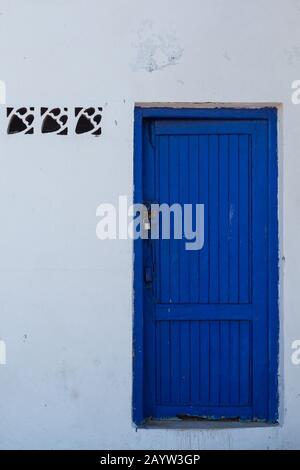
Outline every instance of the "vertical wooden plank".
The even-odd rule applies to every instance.
[[[199,361],[201,365],[200,370],[200,403],[205,404],[209,404],[210,388],[210,322],[206,321],[201,321],[199,324],[200,329],[199,333],[200,349],[200,361]]]
[[[220,282],[220,303],[228,303],[229,299],[229,157],[228,153],[229,149],[229,135],[220,135],[220,158],[219,162],[220,166],[220,192],[219,196],[220,216],[220,225],[219,229],[220,245],[220,265],[219,270]]]
[[[247,406],[250,402],[250,382],[251,384],[250,375],[250,350],[252,349],[250,345],[250,339],[249,322],[241,321],[240,324],[240,406]]]
[[[189,193],[189,140],[188,136],[182,135],[180,138],[180,199],[178,202],[182,205],[188,203]],[[180,280],[180,302],[190,302],[190,290],[189,261],[185,247],[185,240],[184,236],[180,242],[180,274],[179,272]]]
[[[230,176],[229,191],[229,302],[234,303],[238,303],[239,278],[238,274],[239,264],[239,252],[238,248],[239,232],[239,172],[238,149],[238,136],[232,134],[230,137],[229,172]]]
[[[145,364],[144,373],[144,380],[147,385],[144,395],[144,411],[146,416],[152,416],[153,412],[153,407],[156,395],[155,359],[156,341],[155,323],[153,317],[154,306],[152,302],[153,294],[152,289],[147,289],[144,298],[144,311],[147,311],[147,317],[149,320],[145,329],[143,337],[144,343],[143,354],[147,357],[153,358]],[[155,158],[155,150],[149,141],[149,131],[151,124],[147,123],[143,137],[143,149],[144,153],[143,166],[143,181],[144,201],[151,201],[155,200],[155,177],[156,179],[155,167],[156,163]],[[150,239],[142,241],[143,245],[143,260],[144,266],[151,266],[153,262],[153,243]],[[154,282],[153,289],[157,288]],[[143,283],[143,275],[141,279]],[[143,308],[139,311],[142,312]]]
[[[200,332],[199,329],[200,321],[191,321],[190,324],[191,332],[190,330],[191,336],[191,376],[190,380],[191,384],[191,403],[195,404],[199,403],[200,395],[199,397],[200,381],[200,361],[199,336]]]
[[[210,404],[215,406],[219,405],[220,395],[220,321],[211,321],[210,324]]]
[[[178,203],[179,199],[179,176],[180,178],[179,169],[180,164],[179,145],[179,138],[176,136],[169,136],[169,170],[170,174],[169,187],[170,204]],[[172,228],[170,243],[170,302],[174,303],[179,302],[179,292],[180,288],[179,283],[179,271],[180,273],[179,254],[181,240],[174,240],[174,231]]]
[[[156,274],[154,277],[154,294],[156,299],[161,299],[161,288],[160,281],[161,271],[160,248],[160,243],[159,239],[152,241],[154,264],[154,270]],[[160,194],[160,147],[159,143],[160,141],[160,137],[156,135],[155,139],[154,162],[154,170],[155,174],[154,183],[154,195],[153,199],[155,202],[159,202]],[[151,144],[149,143],[149,147],[151,148]]]
[[[269,266],[268,287],[269,323],[268,322],[269,336],[269,388],[270,392],[269,401],[269,414],[268,419],[273,422],[278,422],[278,407],[279,403],[278,380],[279,337],[279,311],[278,306],[279,266],[278,211],[278,165],[277,142],[277,109],[273,108],[269,110],[269,127],[268,134],[269,140],[268,144],[269,148],[268,161],[269,161],[268,170],[268,196],[269,200],[268,209],[269,234],[268,249]]]
[[[161,323],[157,321],[156,326],[156,347],[155,362],[156,372],[155,370],[156,382],[156,397],[155,402],[157,403],[161,403],[161,327],[160,329]]]
[[[161,376],[160,380],[161,388],[161,403],[169,404],[170,400],[170,379],[171,375],[170,360],[170,321],[160,321],[160,335],[161,335],[160,339],[161,343],[160,347],[161,353]]]
[[[209,301],[216,304],[219,300],[219,160],[218,139],[218,135],[210,135],[209,138]]]
[[[201,135],[199,138],[199,201],[204,204],[204,245],[199,254],[199,275],[200,279],[199,290],[199,303],[207,303],[209,297],[208,293],[209,289],[209,194],[208,185],[209,179],[208,146],[208,135]]]
[[[249,229],[250,231],[249,222],[249,142],[248,144],[249,136],[247,135],[239,135],[239,185],[240,189],[239,194],[239,303],[245,303],[249,302],[249,253]]]
[[[255,345],[253,349],[253,415],[255,419],[265,419],[268,413],[268,388],[269,384],[267,371],[269,366],[268,321],[267,309],[268,269],[268,233],[266,229],[267,225],[268,209],[268,186],[266,183],[268,179],[268,124],[264,122],[257,123],[256,132],[252,134],[253,150],[252,172],[253,186],[252,197],[253,226],[252,230],[253,262],[253,296],[252,303],[254,307],[253,316],[252,328]]]
[[[193,210],[193,230],[195,226],[196,204],[200,203],[199,198],[199,172],[198,165],[199,161],[198,156],[199,149],[198,148],[198,136],[190,136],[189,139],[189,200],[188,202],[192,204]],[[198,302],[199,300],[199,251],[192,251],[194,252],[187,251],[186,255],[189,260],[190,286],[190,302]]]
[[[190,404],[190,367],[191,363],[190,356],[190,322],[186,321],[180,321],[180,349],[181,371],[181,387],[180,400],[182,404]]]
[[[238,406],[239,402],[240,364],[240,347],[239,340],[240,336],[239,329],[239,321],[231,321],[230,324],[230,365],[229,369],[230,391],[230,404],[233,406]]]
[[[168,136],[160,136],[159,141],[159,200],[160,204],[165,203],[169,203],[169,145]],[[169,302],[170,294],[170,267],[169,263],[170,261],[169,246],[170,248],[169,240],[160,238],[159,242],[160,248],[160,296],[161,302]],[[160,233],[162,233],[162,227],[160,227]]]
[[[220,371],[220,404],[225,406],[229,405],[230,401],[230,379],[229,375],[230,365],[230,342],[229,331],[230,321],[220,321],[220,356],[221,360]]]
[[[180,402],[180,391],[181,375],[180,352],[180,322],[176,321],[172,321],[171,324],[171,385],[171,403],[174,405],[178,405]]]

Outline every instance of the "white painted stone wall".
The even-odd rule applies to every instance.
[[[300,448],[300,367],[291,363],[291,342],[300,337],[300,107],[291,103],[291,82],[300,78],[300,1],[291,0],[102,0],[0,0],[0,79],[6,82],[7,105],[44,106],[104,106],[102,137],[39,135],[6,135],[5,106],[0,107],[0,337],[6,344],[7,365],[0,365],[0,448],[167,448],[171,449],[246,448]],[[97,206],[102,202],[116,202],[120,194],[132,197],[133,135],[133,111],[135,102],[171,102],[280,103],[280,229],[281,261],[280,425],[276,427],[214,430],[135,430],[131,422],[132,294],[132,246],[130,241],[98,241],[95,234]]]

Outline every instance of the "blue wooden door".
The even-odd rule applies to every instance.
[[[169,119],[165,118],[144,119],[142,149],[142,185],[143,201],[149,203],[204,204],[204,247],[199,251],[186,250],[186,239],[165,239],[143,241],[143,271],[153,274],[143,277],[143,389],[143,417],[157,419],[194,416],[211,419],[234,418],[249,420],[276,420],[277,412],[272,396],[276,396],[276,366],[270,367],[272,342],[277,342],[276,318],[277,293],[276,286],[270,293],[270,278],[276,279],[276,251],[270,252],[270,238],[277,239],[276,223],[271,226],[271,220],[276,221],[276,193],[276,181],[270,182],[270,178],[276,178],[276,172],[272,172],[272,158],[276,162],[276,156],[270,147],[269,119],[234,118],[215,118],[211,110],[210,119],[184,118]],[[270,311],[270,301],[274,309]]]

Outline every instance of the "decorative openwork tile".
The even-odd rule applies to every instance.
[[[53,108],[41,107],[41,116],[43,117],[41,131],[43,133],[54,133],[58,135],[67,135],[68,133],[67,120],[68,122],[68,115],[66,114],[69,108]]]
[[[34,107],[28,107],[30,108],[25,107],[17,108],[17,109],[8,106],[7,111],[7,117],[9,118],[8,122],[7,131],[8,134],[14,134],[18,133],[29,134],[33,134],[34,130],[32,125],[34,120],[34,113],[33,115]]]
[[[41,123],[36,120],[34,115],[35,107],[7,107],[6,110],[8,120],[7,129],[7,134],[30,134],[39,133],[44,134],[48,133],[56,135],[68,135],[71,128],[77,134],[88,134],[98,136],[102,133],[101,125],[103,107],[75,107],[75,112],[72,119],[73,121],[75,113],[74,128],[70,123],[70,118],[67,107],[40,107]]]
[[[75,130],[76,134],[89,133],[98,137],[101,133],[101,127],[100,125],[102,117],[102,112],[103,108],[101,107],[96,108],[94,107],[82,108],[84,107],[75,107],[75,117],[77,117],[77,121]]]

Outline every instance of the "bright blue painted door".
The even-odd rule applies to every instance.
[[[186,240],[143,240],[143,269],[153,272],[153,277],[145,276],[143,290],[144,317],[143,324],[143,416],[158,419],[175,417],[196,416],[215,419],[234,418],[253,420],[270,420],[270,388],[277,380],[270,378],[269,358],[270,332],[268,304],[270,296],[268,280],[269,266],[269,193],[270,189],[268,120],[226,119],[159,119],[145,120],[143,126],[143,198],[146,203],[204,203],[204,247],[198,251],[185,250]]]

